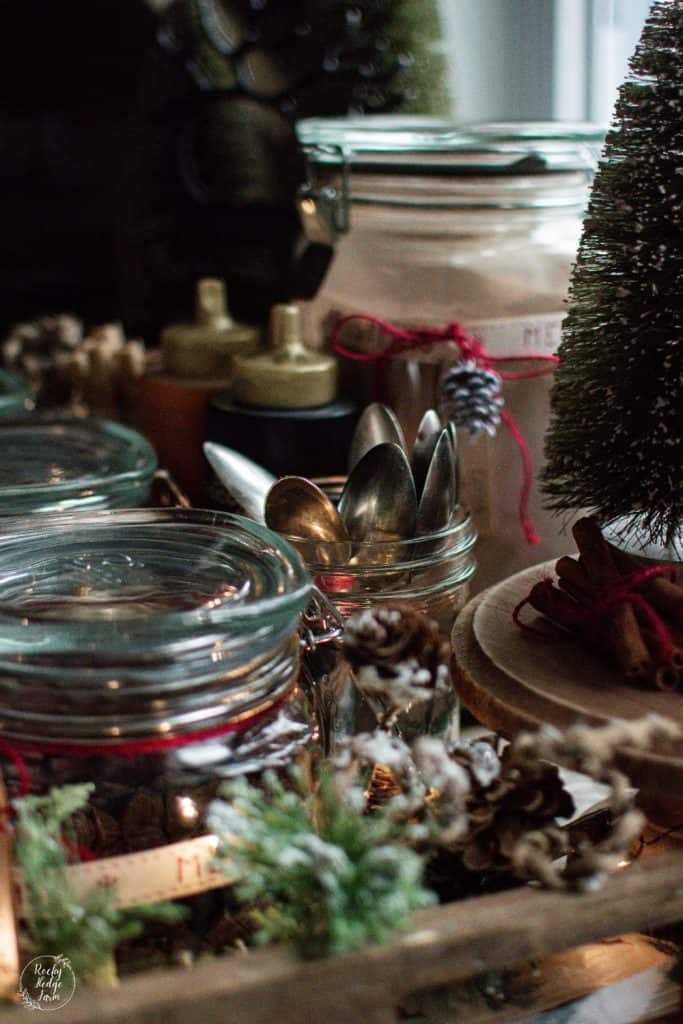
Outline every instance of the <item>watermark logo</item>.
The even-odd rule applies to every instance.
[[[73,996],[76,985],[76,979],[69,959],[61,955],[56,956],[42,955],[33,959],[26,964],[20,976],[19,993],[23,1005],[32,1010],[48,1011],[60,1009],[67,1005]]]

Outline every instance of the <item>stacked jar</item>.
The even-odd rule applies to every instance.
[[[319,119],[300,122],[298,131],[309,158],[308,198],[335,209],[337,226],[349,231],[339,237],[334,263],[310,312],[315,322],[330,329],[340,316],[365,313],[405,328],[440,327],[457,321],[495,357],[553,356],[558,345],[570,268],[576,252],[588,187],[603,132],[591,125],[545,124],[485,125],[461,128],[436,120],[367,117],[360,120]],[[522,479],[521,457],[511,434],[503,428],[495,438],[461,444],[464,496],[480,536],[476,588],[481,588],[526,566],[564,553],[567,543],[560,524],[543,510],[537,483],[533,483],[528,511],[542,540],[538,546],[527,545],[517,515]],[[401,358],[348,366],[356,392],[366,397],[380,386],[384,399],[396,407],[410,441],[423,410],[439,402],[439,382],[446,349],[437,345],[401,354]],[[504,399],[528,443],[536,476],[541,466],[551,376],[505,382]],[[384,351],[391,339],[380,327],[359,320],[349,324],[341,339],[365,355]],[[511,359],[508,370],[527,367]]]
[[[51,787],[83,782],[93,785],[87,804],[72,820],[73,847],[88,861],[75,867],[74,885],[115,883],[123,906],[185,897],[188,911],[184,925],[157,929],[142,951],[142,962],[229,945],[235,937],[234,902],[223,878],[212,870],[213,845],[205,824],[205,810],[222,782],[237,775],[259,776],[265,769],[286,769],[315,733],[314,719],[299,683],[301,613],[311,598],[310,580],[299,557],[286,542],[263,527],[227,514],[169,509],[31,517],[0,537],[0,748],[2,775],[8,799],[47,792]],[[135,946],[120,951],[121,957],[136,960]]]
[[[144,505],[150,498],[157,461],[154,449],[142,435],[121,424],[101,419],[51,418],[28,417],[21,419],[9,419],[0,425],[0,437],[3,447],[3,458],[0,464],[0,517],[33,514],[135,507]]]

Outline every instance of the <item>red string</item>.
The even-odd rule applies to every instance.
[[[513,621],[526,632],[547,637],[551,635],[521,620],[520,613],[528,603],[567,629],[580,629],[586,626],[598,626],[602,617],[615,606],[628,603],[640,611],[651,629],[655,647],[654,656],[656,661],[665,662],[670,658],[674,644],[672,636],[666,624],[639,591],[650,579],[659,576],[672,576],[672,570],[666,567],[653,567],[640,569],[612,581],[596,592],[590,605],[585,607],[580,605],[568,595],[554,586],[552,580],[547,578],[535,584],[530,593],[515,606],[512,613]]]
[[[19,783],[19,795],[22,797],[27,795],[30,790],[30,778],[28,770],[22,756],[16,748],[8,743],[4,740],[0,739],[0,754],[5,754],[12,762],[17,772]]]
[[[79,758],[85,758],[102,755],[109,756],[135,757],[179,748],[202,741],[245,731],[272,715],[289,699],[292,690],[288,691],[266,708],[240,720],[179,736],[139,740],[132,740],[103,744],[74,743],[59,741],[47,742],[14,738],[10,741],[0,739],[0,754],[4,754],[14,763],[19,779],[19,797],[26,796],[30,790],[30,775],[23,757],[24,753],[32,753]]]
[[[451,344],[457,347],[462,358],[475,363],[482,368],[491,369],[497,364],[512,361],[541,361],[548,364],[540,368],[518,371],[495,370],[503,380],[530,379],[550,374],[559,362],[558,356],[539,353],[492,356],[480,341],[468,332],[457,322],[453,322],[442,328],[425,327],[410,329],[402,328],[378,317],[366,314],[351,314],[339,318],[334,327],[331,343],[332,350],[340,356],[358,362],[370,362],[395,357],[407,351],[429,347],[434,344]],[[528,544],[538,544],[540,539],[528,514],[528,506],[533,478],[533,469],[530,451],[525,437],[509,411],[503,409],[501,416],[520,452],[523,477],[519,503],[519,519]],[[390,343],[381,352],[367,353],[359,352],[344,346],[338,338],[344,325],[355,320],[373,324],[391,337]]]

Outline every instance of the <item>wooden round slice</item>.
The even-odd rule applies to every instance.
[[[462,702],[480,722],[507,736],[546,723],[563,729],[578,721],[599,725],[614,718],[633,719],[652,711],[672,719],[683,729],[683,696],[637,688],[594,654],[578,646],[572,638],[546,639],[525,633],[512,620],[512,610],[537,580],[553,573],[552,562],[525,571],[480,594],[463,609],[453,630],[453,674]],[[664,793],[673,800],[683,799],[683,740],[660,751],[645,753],[625,748],[619,762],[635,784],[652,795]],[[537,627],[541,619],[528,607],[523,613],[524,620]]]

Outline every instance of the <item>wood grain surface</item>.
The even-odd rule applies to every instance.
[[[683,919],[683,858],[678,854],[648,858],[609,880],[601,890],[580,895],[544,891],[528,887],[463,901],[415,914],[409,930],[386,945],[327,960],[301,963],[277,949],[202,961],[191,970],[156,971],[127,980],[116,990],[80,992],[58,1014],[59,1024],[201,1024],[383,1024],[396,1021],[394,1009],[406,994],[534,960],[608,936],[654,928]],[[21,1007],[0,1013],[0,1024],[19,1024],[27,1011]]]
[[[544,638],[525,633],[512,620],[512,610],[538,580],[552,573],[553,562],[531,568],[478,595],[459,615],[453,631],[453,679],[465,706],[483,724],[509,737],[524,729],[536,728],[544,722],[563,729],[578,721],[602,725],[612,718],[635,719],[651,711],[671,718],[683,728],[683,695],[640,689],[625,681],[616,670],[570,638]],[[658,795],[664,791],[672,801],[683,799],[683,741],[656,751],[645,753],[624,748],[618,760],[635,785],[647,794]],[[524,621],[538,628],[542,620],[532,609],[524,610]]]

